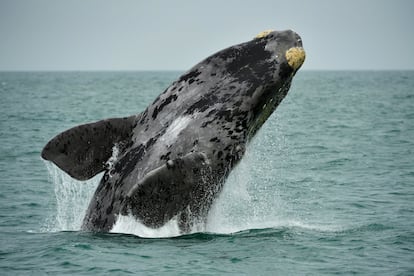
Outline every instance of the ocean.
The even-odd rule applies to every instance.
[[[90,233],[80,231],[83,215],[101,175],[85,182],[75,181],[54,166],[42,160],[40,154],[43,147],[53,136],[73,126],[106,118],[128,116],[142,111],[183,72],[0,72],[0,275],[276,275],[414,275],[414,71],[299,71],[288,95],[251,142],[241,163],[234,169],[209,214],[207,224],[193,233],[180,236],[172,224],[155,231],[128,220],[111,233]]]

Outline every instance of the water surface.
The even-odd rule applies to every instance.
[[[0,274],[41,274],[176,275],[218,275],[225,274],[258,275],[349,274],[414,275],[414,72],[304,72],[298,74],[287,97],[259,132],[248,148],[245,158],[231,174],[222,193],[210,213],[207,225],[192,235],[173,237],[174,228],[158,232],[129,225],[117,229],[123,233],[94,234],[78,231],[87,205],[100,176],[84,183],[75,181],[40,158],[41,149],[50,138],[69,127],[110,117],[120,117],[140,112],[178,76],[181,72],[84,72],[0,73],[0,170],[1,176],[0,211]]]

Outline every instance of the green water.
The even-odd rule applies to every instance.
[[[230,176],[222,193],[210,213],[207,225],[197,233],[172,238],[170,229],[160,232],[143,229],[138,225],[117,229],[124,233],[93,234],[79,231],[85,208],[100,176],[84,183],[74,181],[54,167],[40,160],[40,152],[45,143],[56,134],[72,126],[105,118],[124,116],[140,112],[178,76],[181,72],[0,73],[0,169],[1,177],[0,208],[0,275],[78,274],[85,275],[221,275],[225,274],[248,275],[295,275],[348,274],[414,275],[414,72],[306,72],[299,72],[287,97],[265,124],[247,150],[246,156]],[[125,233],[142,234],[145,238]]]

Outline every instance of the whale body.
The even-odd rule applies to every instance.
[[[113,118],[74,127],[58,135],[48,142],[42,152],[42,158],[51,161],[75,179],[86,180],[101,172],[104,174],[91,200],[81,228],[88,231],[110,231],[120,215],[131,215],[148,227],[157,228],[174,218],[178,220],[180,231],[186,233],[197,223],[205,223],[208,212],[230,172],[243,156],[247,144],[287,94],[293,77],[304,61],[305,55],[299,35],[292,31],[265,31],[256,36],[253,40],[224,49],[200,62],[176,80],[141,113],[123,118]]]

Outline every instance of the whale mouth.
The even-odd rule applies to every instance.
[[[300,67],[303,63],[306,57],[306,54],[303,48],[301,47],[293,47],[289,49],[288,49],[285,54],[286,59],[290,67],[294,70],[296,70],[300,68]]]

